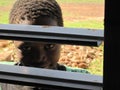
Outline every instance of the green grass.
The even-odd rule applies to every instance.
[[[65,27],[80,28],[86,28],[99,29],[103,29],[104,27],[104,26],[102,21],[92,20],[86,20],[88,21],[84,21],[72,22],[69,21],[65,22],[64,21]]]
[[[103,76],[103,60],[93,60],[90,64],[89,68],[87,69],[91,74]]]
[[[103,3],[105,1],[103,0],[56,0],[60,3]]]
[[[12,4],[15,0],[0,0],[0,6],[4,6]]]
[[[8,20],[9,12],[2,12],[4,13],[0,13],[0,24],[8,24]]]
[[[102,58],[94,59],[90,64],[89,68],[87,69],[91,74],[103,76],[103,56]],[[103,51],[104,51],[104,42],[102,42],[102,43],[98,48]]]
[[[0,0],[0,20],[0,24],[8,24],[9,11],[10,13],[9,9],[4,11],[1,9],[2,8],[7,8],[7,6],[9,6],[13,4],[15,0]]]
[[[88,2],[93,3],[103,3],[105,1],[103,0],[56,0],[60,3],[90,3]],[[0,0],[0,6],[4,6],[12,4],[15,0]]]

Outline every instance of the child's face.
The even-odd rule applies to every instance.
[[[30,66],[44,68],[55,69],[60,56],[60,45],[56,44],[47,43],[39,42],[28,42],[16,41],[15,44],[21,51],[21,56],[22,56],[21,60],[25,66]],[[51,19],[52,18],[42,18],[37,21],[34,21],[30,23],[30,20],[27,24],[27,20],[24,24],[39,25],[57,26],[57,22],[56,21]]]
[[[60,45],[56,44],[47,43],[37,42],[21,42],[18,46],[18,47],[22,52],[21,51],[22,58],[23,59],[21,59],[23,63],[27,66],[30,66],[44,68],[48,68],[52,69],[56,67],[56,63],[58,62],[60,55]]]
[[[40,17],[36,20],[32,19],[34,20],[29,19],[24,17],[24,19],[20,19],[19,22],[12,22],[15,24],[21,24],[34,25],[43,25],[47,26],[45,25],[50,26],[58,26],[58,25],[57,21],[51,18],[44,16],[45,17]]]

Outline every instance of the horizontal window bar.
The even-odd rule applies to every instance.
[[[85,29],[81,28],[69,28],[53,26],[44,26],[30,25],[26,25],[10,24],[0,24],[0,38],[3,39],[21,40],[34,41],[39,41],[55,43],[66,44],[82,45],[91,46],[97,46],[101,45],[101,44],[104,39],[104,31],[102,30]]]
[[[46,69],[38,68],[28,67],[22,66],[18,66],[6,65],[0,64],[0,82],[15,84],[25,85],[32,86],[38,86],[43,87],[47,86],[48,87],[52,87],[60,89],[68,89],[66,88],[70,89],[70,88],[75,90],[79,89],[96,90],[100,90],[102,88],[103,84],[102,85],[103,81],[102,82],[103,77],[101,76],[94,75],[88,74],[83,74],[75,72],[62,71]]]

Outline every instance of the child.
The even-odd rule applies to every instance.
[[[22,24],[35,25],[39,25],[56,26],[62,26],[63,28],[63,21],[61,9],[57,2],[54,0],[17,0],[12,9],[10,14],[9,21],[10,24]],[[60,55],[60,45],[58,44],[47,43],[39,42],[29,42],[15,41],[16,48],[17,46],[21,51],[22,52],[20,62],[18,64],[20,65],[36,67],[42,68],[57,69],[64,69],[65,71],[65,68],[60,68],[61,66],[57,63],[59,59]]]
[[[9,23],[12,24],[19,24],[36,25],[41,25],[54,26],[58,26],[63,27],[63,19],[61,9],[57,2],[54,0],[17,0],[14,5],[11,11],[9,19]],[[58,64],[58,62],[60,55],[60,51],[61,47],[59,44],[55,44],[42,42],[36,42],[18,41],[14,41],[15,44],[17,48],[19,48],[21,52],[21,57],[20,62],[19,62],[15,65],[25,66],[41,68],[53,69],[58,70],[62,70],[67,71],[66,66]],[[44,90],[41,88],[37,88],[26,86],[14,85],[8,84],[3,86],[8,89],[5,90]],[[48,89],[43,89],[46,90],[50,90]],[[7,88],[8,87],[10,88]]]

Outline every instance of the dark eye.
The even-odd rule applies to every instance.
[[[53,44],[46,44],[45,47],[45,49],[52,49],[56,46]]]
[[[33,48],[31,46],[27,45],[21,45],[19,49],[26,51],[29,51]]]
[[[31,47],[29,46],[25,46],[24,49],[27,50],[31,50]]]

